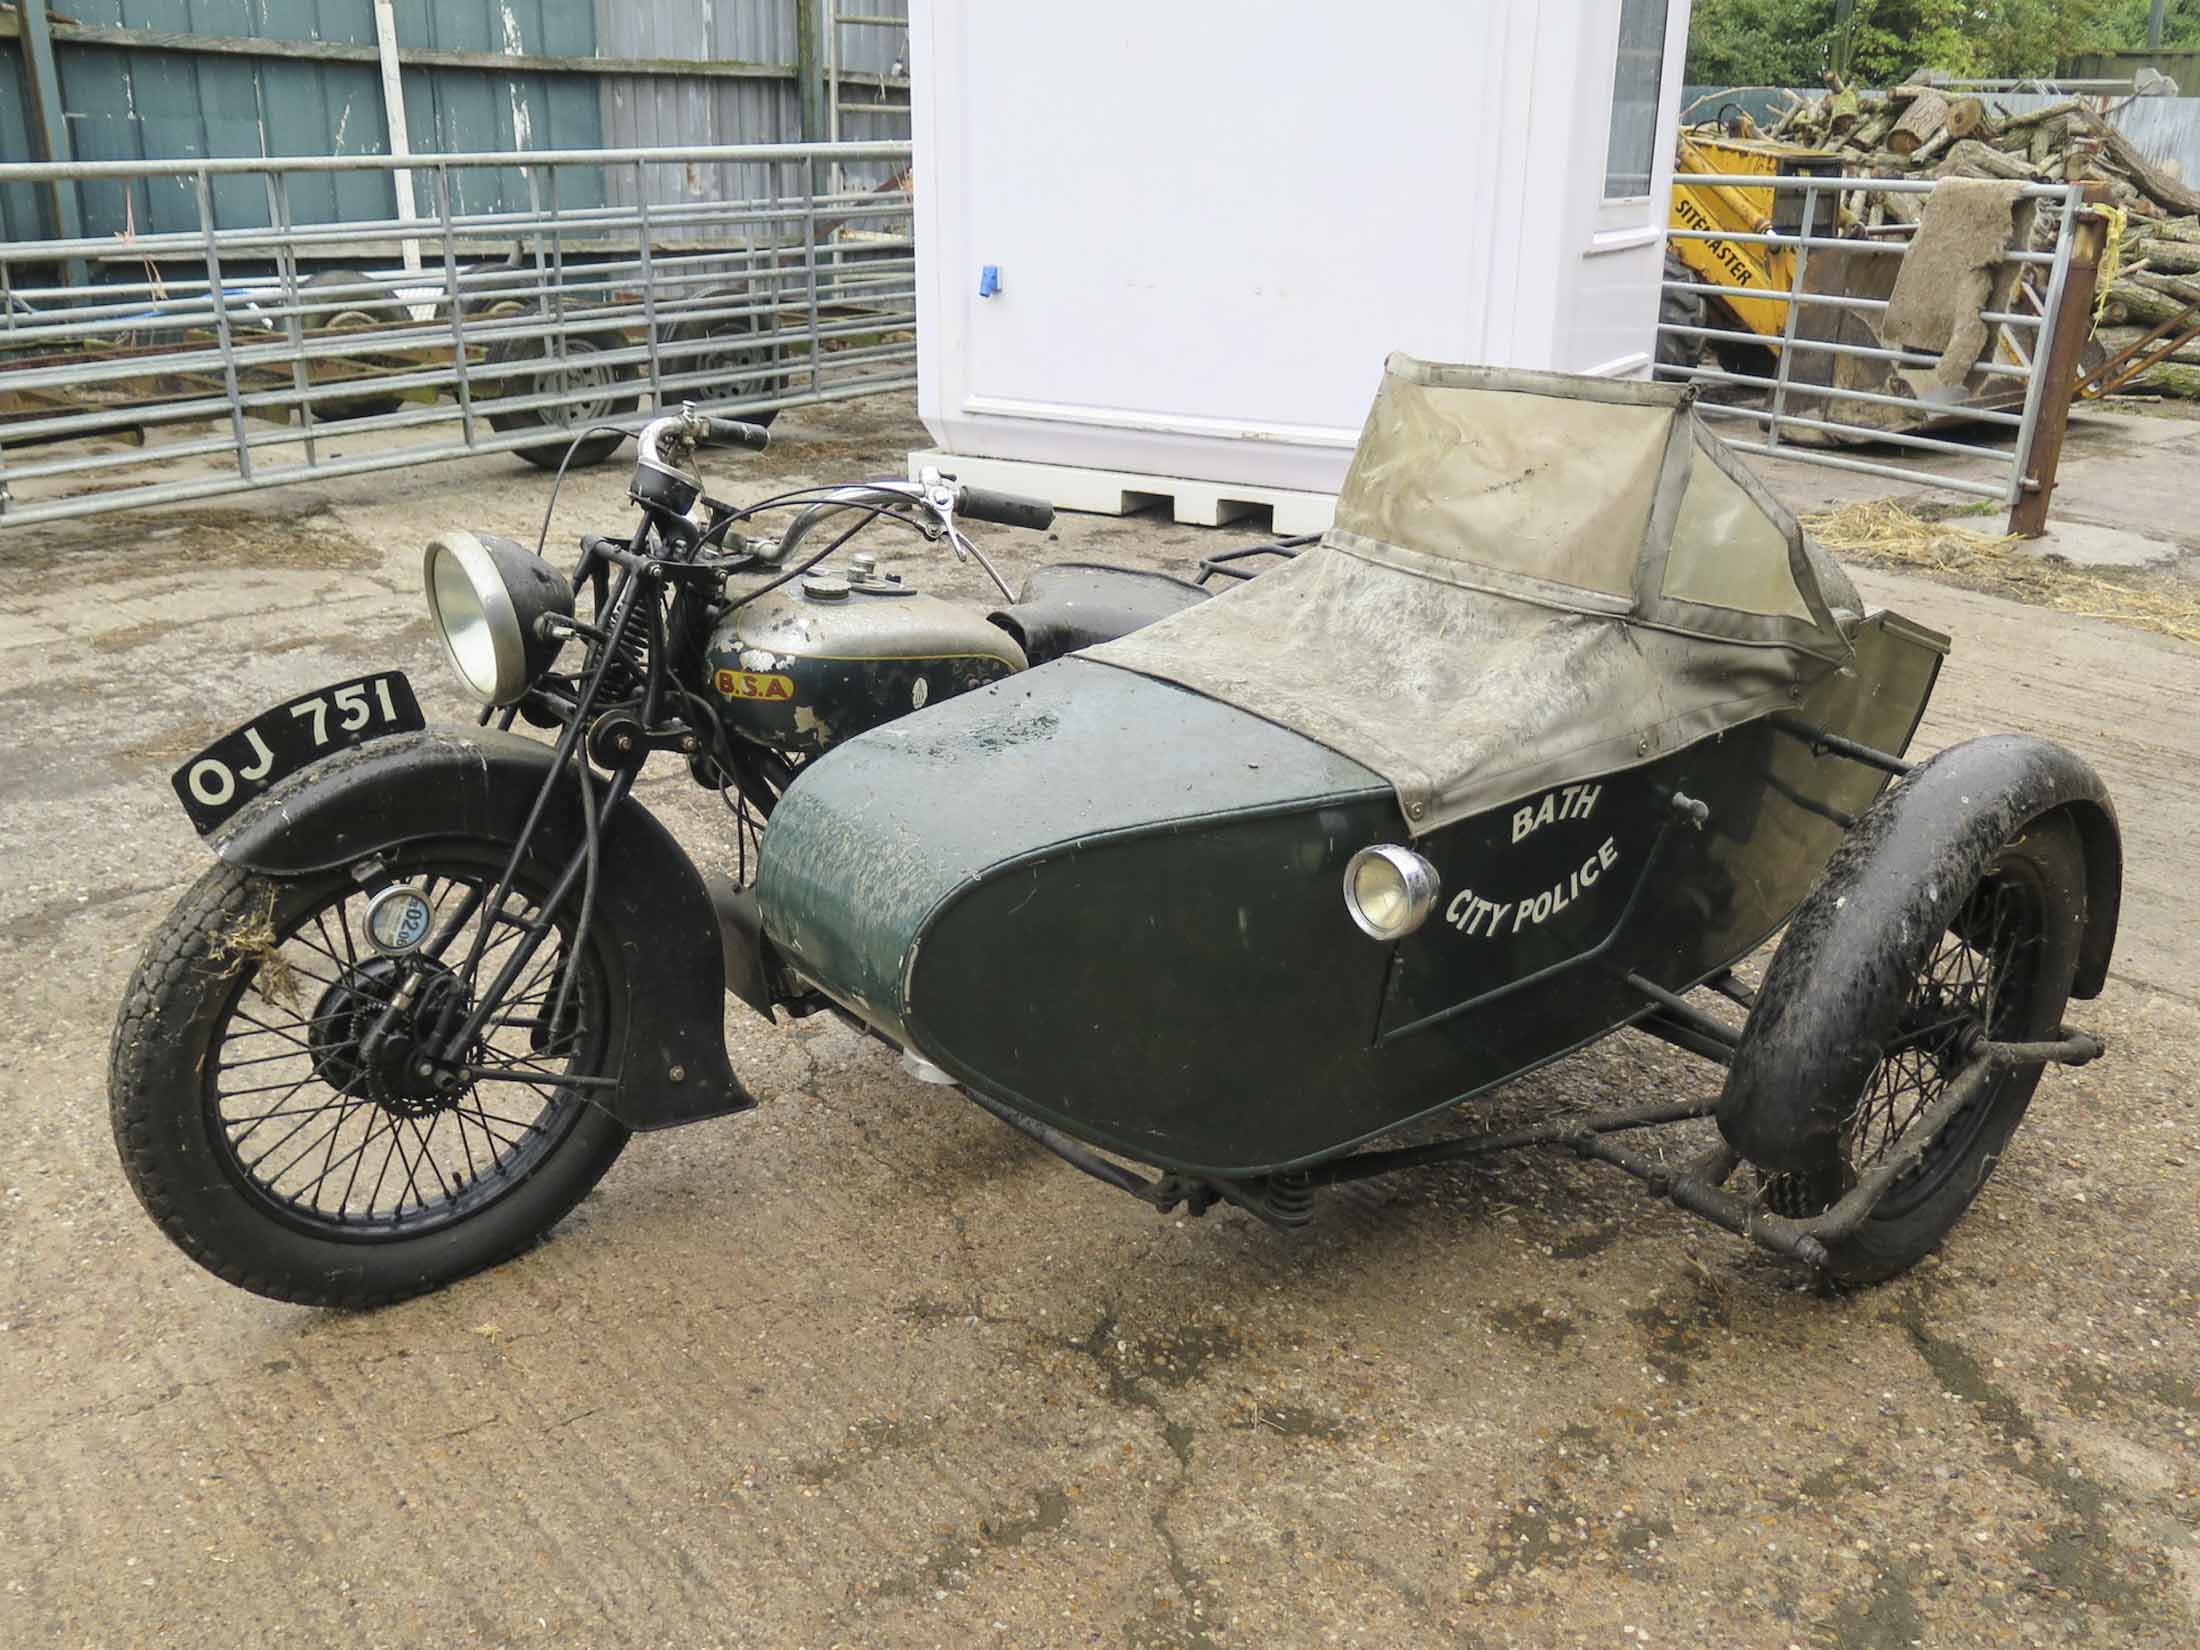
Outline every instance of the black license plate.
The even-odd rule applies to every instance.
[[[207,834],[288,776],[333,753],[385,735],[423,730],[426,724],[413,690],[402,671],[385,671],[325,687],[275,707],[217,741],[176,770],[171,781],[186,812],[199,834]]]

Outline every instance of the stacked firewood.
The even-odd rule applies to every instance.
[[[2039,182],[2082,181],[2102,185],[2110,202],[2127,213],[2116,268],[2100,306],[2104,340],[2113,348],[2120,337],[2176,320],[2200,299],[2200,190],[2189,186],[2172,167],[2152,162],[2086,102],[2067,100],[2019,114],[1989,100],[1909,83],[1880,95],[1839,86],[1817,100],[1797,98],[1763,136],[1850,156],[1860,174],[1872,176],[1986,177]],[[2200,345],[2185,372],[2161,368],[2140,385],[2180,394],[2200,393]],[[1918,197],[1878,197],[1872,210],[1877,221],[1915,219]]]

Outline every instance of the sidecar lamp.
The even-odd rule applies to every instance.
[[[438,534],[426,547],[422,568],[429,612],[460,682],[474,696],[495,707],[516,703],[553,663],[562,639],[543,635],[539,620],[552,613],[570,618],[575,607],[572,584],[545,561],[509,539],[459,530]]]
[[[1420,927],[1436,904],[1441,882],[1435,867],[1424,857],[1408,848],[1378,844],[1358,851],[1347,865],[1344,880],[1345,906],[1356,924],[1371,937],[1384,942],[1398,940]]]

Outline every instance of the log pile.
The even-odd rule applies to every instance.
[[[2118,269],[2102,303],[2102,326],[2148,328],[2174,320],[2200,297],[2200,194],[2169,167],[2151,162],[2094,109],[2075,99],[2019,114],[1977,97],[1949,95],[1930,86],[1912,84],[1862,95],[1839,84],[1823,98],[1797,100],[1763,136],[1847,155],[1861,175],[1884,177],[1984,177],[2043,182],[2080,181],[2103,185],[2111,202],[2127,213]],[[1915,221],[1917,197],[1875,197],[1873,223]],[[2179,395],[2200,389],[2200,377],[2168,371],[2144,387]]]

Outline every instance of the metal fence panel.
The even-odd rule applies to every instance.
[[[495,5],[398,0],[395,13],[400,51],[479,54],[479,65],[407,61],[400,74],[411,147],[443,153],[591,147],[705,147],[798,141],[804,138],[797,44],[798,5],[818,8],[821,51],[837,54],[840,94],[819,137],[888,142],[907,137],[906,0],[499,0]],[[371,0],[79,0],[55,11],[53,28],[72,159],[101,160],[247,155],[382,154],[389,146]],[[189,228],[197,208],[184,191],[84,185],[84,228],[114,235]],[[387,172],[296,180],[295,222],[345,222],[394,214]],[[642,178],[650,202],[749,198],[771,184],[761,171],[699,163],[655,167]],[[12,15],[0,9],[0,162],[27,162],[37,155]],[[0,188],[0,229],[17,241],[57,234],[49,203],[21,184]],[[511,171],[474,170],[460,180],[465,209],[524,206],[522,179]],[[213,185],[218,224],[266,226],[262,194],[218,175]],[[878,164],[851,169],[844,182],[881,183],[886,175]]]
[[[301,180],[393,170],[390,157],[0,166],[0,186],[68,180],[180,192],[194,203],[194,226],[140,237],[144,266],[88,286],[61,282],[68,261],[113,252],[104,237],[10,242],[0,261],[0,528],[500,450],[558,457],[574,434],[602,424],[627,429],[682,400],[740,414],[914,386],[914,251],[906,196],[824,185],[837,168],[906,166],[909,146],[841,144],[411,156],[423,219],[299,224],[290,207]],[[688,162],[768,176],[771,187],[745,200],[609,201],[606,180]],[[259,190],[270,227],[224,224],[214,202],[218,188]],[[472,172],[519,178],[528,203],[512,210],[465,186]],[[404,240],[420,243],[417,270],[397,256]]]
[[[623,0],[596,0],[595,17],[602,52],[607,56],[682,61],[732,61],[776,66],[788,72],[778,79],[730,79],[680,75],[604,78],[600,88],[604,141],[614,146],[738,145],[798,141],[802,135],[800,101],[794,73],[796,63],[795,4],[719,3],[715,0],[655,0],[645,5]],[[644,179],[650,200],[667,201],[706,197],[743,198],[770,186],[757,169],[697,165],[661,168]],[[613,200],[632,201],[633,189],[624,178],[609,180]]]

